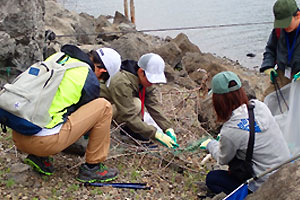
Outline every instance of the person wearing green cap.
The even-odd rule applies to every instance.
[[[201,149],[206,149],[219,164],[223,165],[227,165],[235,158],[245,160],[248,146],[249,134],[249,119],[247,106],[249,101],[239,78],[235,73],[229,71],[225,71],[215,75],[212,80],[212,99],[214,108],[217,115],[218,121],[224,123],[220,131],[219,140],[209,139],[202,142],[200,146]],[[254,105],[255,131],[255,135],[253,151],[251,162],[253,171],[253,175],[257,175],[274,166],[288,159],[290,154],[287,144],[284,139],[281,131],[279,127],[267,106],[263,102],[256,100],[251,100],[251,104]],[[206,185],[212,192],[217,193],[223,192],[229,194],[244,182],[226,170],[213,170],[208,173],[206,179]],[[268,178],[268,175],[249,183],[248,189],[252,192],[256,191],[261,184]]]
[[[300,13],[299,9],[295,0],[277,0],[273,7],[273,11],[275,19],[274,24],[274,28],[271,33],[264,52],[262,64],[259,72],[263,72],[269,75],[271,80],[271,83],[264,93],[264,97],[275,90],[274,83],[274,79],[276,78],[280,88],[287,84],[291,82],[291,79],[298,80],[300,76],[300,40],[299,33]]]

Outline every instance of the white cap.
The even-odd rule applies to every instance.
[[[97,52],[97,53],[101,59],[107,71],[110,76],[106,83],[106,86],[109,87],[111,78],[120,70],[121,64],[121,57],[119,53],[113,49],[111,48],[101,48],[95,51]]]
[[[154,84],[157,83],[166,83],[166,78],[164,73],[165,63],[163,59],[158,55],[153,53],[147,53],[149,54],[144,54],[139,60],[138,62],[138,66],[143,69],[144,69],[145,73],[146,76],[149,82]]]

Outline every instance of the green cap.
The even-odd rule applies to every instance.
[[[273,7],[273,11],[275,18],[274,24],[274,28],[286,28],[290,25],[293,15],[298,9],[298,8],[297,4],[295,0],[277,0]]]
[[[223,94],[238,90],[239,89],[241,88],[241,82],[238,76],[234,73],[230,71],[223,71],[225,72],[221,72],[215,75],[212,80],[212,90],[211,88],[212,93],[219,94]],[[232,81],[236,81],[236,85],[231,87],[229,87],[229,83]]]

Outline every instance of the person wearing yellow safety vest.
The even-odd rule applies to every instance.
[[[107,156],[109,151],[110,141],[110,127],[112,115],[111,103],[102,98],[98,98],[100,90],[99,83],[93,71],[99,63],[99,55],[95,54],[89,56],[77,47],[72,45],[66,45],[60,50],[66,54],[59,60],[63,61],[65,65],[76,62],[82,63],[82,67],[71,68],[66,71],[52,102],[49,112],[53,120],[38,133],[32,136],[27,136],[13,131],[13,140],[18,149],[29,154],[24,161],[41,173],[47,175],[53,174],[54,170],[49,156],[59,153],[66,148],[77,141],[80,137],[89,132],[89,139],[86,151],[86,162],[80,166],[78,175],[76,179],[82,182],[109,181],[115,179],[118,173],[117,169],[105,167],[103,163]],[[51,55],[48,59],[53,59]]]
[[[270,76],[271,83],[264,93],[264,97],[275,90],[274,84],[275,82],[275,77],[280,88],[290,83],[292,79],[298,80],[300,76],[300,39],[299,35],[300,27],[299,25],[300,21],[300,13],[299,9],[295,0],[277,0],[273,7],[273,10],[275,18],[274,24],[274,28],[269,37],[265,50],[263,57],[263,61],[259,72],[263,72]],[[273,67],[277,64],[276,68]]]
[[[125,126],[122,127],[122,130],[149,147],[153,147],[151,143],[150,138],[156,139],[168,148],[174,148],[178,147],[174,130],[172,127],[172,123],[161,113],[157,98],[156,98],[153,84],[166,83],[166,79],[164,73],[165,62],[159,55],[152,53],[148,53],[141,57],[138,62],[131,60],[126,60],[122,62],[121,69],[110,81],[110,85],[101,85],[101,91],[100,96],[103,97],[112,103],[113,107],[113,118],[119,123],[125,122]],[[155,126],[147,124],[143,119],[144,107],[145,107],[150,115],[156,123],[162,130],[160,130]]]

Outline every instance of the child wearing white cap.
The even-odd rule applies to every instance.
[[[149,53],[142,56],[141,57],[138,62],[131,60],[126,60],[122,62],[121,71],[119,72],[111,79],[109,87],[101,87],[101,91],[100,96],[105,98],[113,104],[113,118],[119,123],[125,122],[123,129],[133,137],[140,140],[147,141],[151,138],[155,138],[164,145],[170,148],[174,148],[178,147],[176,136],[172,127],[172,123],[161,113],[154,91],[153,84],[166,83],[166,79],[164,72],[165,65],[164,60],[158,55],[153,53]],[[161,129],[161,130],[154,126],[147,124],[144,120],[144,107],[146,107],[150,115]]]
[[[96,50],[91,50],[88,54],[91,60],[95,62],[95,67],[94,71],[99,81],[100,80],[101,80],[105,82],[107,87],[109,86],[111,78],[112,77],[120,70],[121,62],[121,57],[119,53],[113,49],[111,48],[101,48]]]

